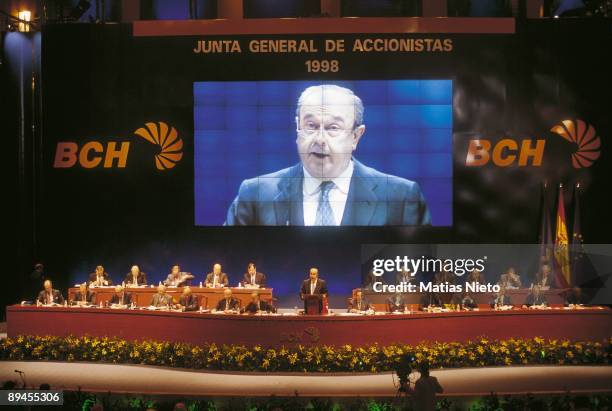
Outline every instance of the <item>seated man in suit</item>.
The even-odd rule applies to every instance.
[[[510,267],[505,273],[501,275],[498,284],[503,287],[507,289],[516,289],[521,288],[522,282],[520,276],[513,267]]]
[[[192,294],[192,290],[189,286],[183,287],[183,292],[180,298],[179,297],[178,308],[184,311],[196,311],[199,309],[198,298]]]
[[[484,274],[479,270],[476,269],[472,271],[467,275],[466,282],[473,283],[487,284],[486,283],[486,282]]]
[[[300,163],[273,173],[243,181],[227,213],[225,225],[260,225],[337,226],[430,225],[431,219],[425,199],[417,183],[403,178],[383,173],[359,162],[353,155],[366,129],[363,119],[364,108],[361,99],[349,89],[333,85],[320,85],[306,88],[298,99],[296,112],[297,146]]]
[[[247,267],[247,271],[244,275],[243,282],[243,286],[257,286],[260,288],[265,288],[266,284],[266,277],[264,273],[257,272],[255,264],[252,262],[250,262]]]
[[[443,304],[442,301],[441,294],[436,292],[427,292],[423,294],[421,301],[421,308],[424,310],[431,308],[441,308]]]
[[[166,288],[163,284],[158,286],[157,292],[153,297],[150,305],[156,307],[169,307],[173,305],[173,301],[172,296],[166,293]]]
[[[86,283],[82,283],[79,287],[79,290],[75,293],[75,297],[73,303],[77,305],[95,305],[95,294],[89,290]]]
[[[243,310],[244,314],[245,313],[255,314],[259,312],[266,312],[270,313],[275,311],[271,305],[265,301],[261,300],[258,292],[254,291],[251,295],[251,300]]]
[[[540,307],[544,307],[548,305],[547,300],[544,295],[541,291],[541,286],[536,284],[532,288],[530,293],[527,297],[526,302],[523,307],[536,308]]]
[[[388,297],[386,301],[387,305],[388,312],[404,312],[406,308],[406,305],[404,301],[404,296],[401,292],[397,292],[392,295]]]
[[[146,273],[141,271],[138,265],[133,265],[130,270],[130,272],[126,274],[125,280],[125,284],[136,286],[142,286],[147,284]]]
[[[111,298],[109,302],[111,305],[120,306],[128,306],[132,304],[132,296],[129,292],[128,294],[120,284],[115,287],[115,294]]]
[[[368,311],[371,307],[368,301],[363,296],[363,290],[357,290],[354,297],[349,300],[348,312],[357,313],[365,311]]]
[[[553,286],[552,282],[553,278],[551,266],[546,263],[541,265],[540,269],[536,275],[536,282],[535,284],[539,286],[542,290],[548,290]]]
[[[51,280],[45,280],[43,286],[44,284],[44,289],[39,294],[37,298],[37,304],[50,305],[59,305],[64,304],[64,298],[59,290],[53,289]]]
[[[497,308],[511,305],[511,301],[510,297],[506,294],[506,287],[502,285],[499,291],[496,296],[495,296],[491,302],[491,307],[493,308]]]
[[[318,268],[312,267],[309,272],[309,279],[304,280],[300,292],[300,299],[306,302],[306,296],[311,295],[315,295],[319,296],[319,312],[321,312],[323,307],[322,304],[323,298],[327,296],[328,292],[326,281],[318,277]]]
[[[106,273],[103,266],[99,265],[95,268],[95,271],[89,275],[89,287],[96,286],[110,286],[113,284],[111,279],[109,277],[108,273]]]
[[[239,311],[240,306],[240,302],[236,299],[232,297],[232,290],[228,288],[224,290],[224,298],[219,301],[215,309],[216,312],[235,312]]]
[[[222,266],[216,262],[213,267],[213,272],[207,274],[205,281],[205,286],[211,288],[226,287],[229,283],[227,274],[222,272]]]
[[[187,272],[182,272],[180,265],[176,264],[171,268],[170,273],[164,281],[164,285],[172,287],[179,287],[185,285],[186,282],[191,280],[195,277],[191,273]]]
[[[584,304],[584,300],[582,290],[580,287],[574,287],[565,293],[565,297],[564,306],[569,307],[581,306]]]
[[[454,294],[451,299],[452,304],[460,306],[461,309],[472,310],[477,308],[477,304],[473,295],[466,291],[462,291],[464,292],[459,292]]]

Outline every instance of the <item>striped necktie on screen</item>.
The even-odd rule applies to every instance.
[[[331,226],[336,225],[334,216],[333,211],[329,202],[329,194],[330,190],[334,188],[335,184],[331,181],[323,181],[320,186],[320,194],[318,206],[317,210],[316,215],[315,225],[320,226]]]

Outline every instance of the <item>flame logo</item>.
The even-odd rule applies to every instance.
[[[173,168],[181,159],[183,155],[182,151],[183,145],[182,139],[178,138],[178,133],[174,127],[169,127],[166,123],[162,122],[155,123],[149,122],[143,127],[136,130],[134,134],[143,138],[149,142],[160,147],[160,152],[155,155],[155,163],[158,170],[164,170]]]
[[[550,131],[559,135],[571,143],[576,145],[577,149],[572,155],[572,164],[574,168],[584,168],[589,167],[600,157],[600,150],[601,140],[596,134],[596,130],[592,125],[588,124],[581,120],[564,120],[559,124],[552,127]]]

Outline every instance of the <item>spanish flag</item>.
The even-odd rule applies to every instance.
[[[556,220],[556,231],[554,253],[556,273],[555,277],[556,281],[556,286],[559,288],[566,288],[570,286],[571,280],[571,265],[569,255],[569,244],[564,205],[563,185],[559,185],[559,190],[557,211]]]

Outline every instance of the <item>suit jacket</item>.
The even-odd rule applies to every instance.
[[[216,309],[217,311],[234,310],[238,310],[240,306],[240,304],[238,300],[232,297],[229,301],[229,304],[226,305],[226,299],[224,298],[217,303]]]
[[[495,296],[491,301],[491,305],[493,308],[496,304],[499,305],[511,305],[511,301],[510,296],[504,294],[503,297],[499,295]]]
[[[51,293],[52,295],[52,302],[58,304],[63,304],[64,302],[64,298],[59,290],[53,289]],[[45,296],[46,292],[45,290],[42,290],[39,294],[37,298],[37,302],[38,301],[42,304],[48,304],[45,300]]]
[[[551,274],[546,277],[545,278],[540,275],[537,276],[536,283],[542,287],[548,287],[552,288],[553,287],[552,280],[552,274]]]
[[[341,225],[350,226],[413,225],[431,225],[431,218],[423,195],[417,182],[382,173],[353,159],[354,169]],[[241,183],[238,194],[228,209],[225,225],[266,225],[279,226],[294,225],[303,226],[303,165],[299,163],[291,167],[266,175],[246,180]]]
[[[145,285],[147,284],[147,280],[146,273],[142,272],[141,271],[137,278],[138,284],[134,284],[132,285]],[[132,284],[133,276],[131,272],[130,272],[126,274],[125,279],[125,283],[128,284]]]
[[[87,303],[94,304],[95,304],[95,294],[92,292],[88,290],[85,297]],[[79,289],[79,291],[76,291],[75,295],[74,300],[75,303],[84,301],[83,300],[83,296]]]
[[[260,300],[259,303],[259,307],[256,303],[252,302],[248,302],[250,303],[243,309],[243,312],[254,313],[252,314],[259,312],[257,311],[274,312],[274,308],[268,303],[266,301]]]
[[[502,285],[508,287],[508,286],[518,288],[520,288],[522,284],[521,285],[521,280],[519,276],[513,277],[509,276],[506,272],[500,276],[500,279],[498,283],[500,285]]]
[[[188,281],[189,281],[195,277],[190,273],[186,272],[181,272],[180,271],[178,279],[177,277],[176,279],[172,273],[168,274],[167,278],[163,281],[164,285],[169,286],[175,286],[177,287],[182,286]]]
[[[188,296],[182,295],[179,299],[179,305],[185,307],[185,311],[197,311],[199,308],[198,300],[197,296],[196,296],[192,294],[186,295]]]
[[[388,312],[403,311],[405,310],[405,299],[403,295],[401,294],[396,294],[387,298],[386,302],[387,304]]]
[[[227,286],[229,283],[227,274],[223,273],[219,273],[219,278],[218,280],[219,284],[224,284],[222,285]],[[205,283],[208,284],[213,284],[214,273],[208,273],[206,277]]]
[[[103,275],[103,277],[104,281],[108,281],[106,285],[110,285],[109,286],[113,284],[112,280],[109,277],[108,273],[104,272]],[[96,282],[97,278],[97,276],[95,272],[94,272],[89,275],[89,284],[93,283],[91,282]]]
[[[123,295],[123,302],[121,301],[121,297],[114,293],[110,300],[110,304],[130,305],[132,302],[132,296],[130,293],[124,292]]]
[[[266,278],[265,274],[258,272],[255,275],[255,284],[259,285],[261,287],[265,287],[266,285]],[[244,285],[251,284],[251,276],[248,272],[244,274],[243,283]]]
[[[319,295],[328,294],[327,286],[325,280],[318,278],[314,291],[313,295]],[[311,294],[311,281],[312,280],[308,279],[303,281],[300,292],[300,298],[304,300],[304,296]]]
[[[173,297],[168,294],[160,294],[158,293],[153,296],[151,303],[151,306],[159,307],[168,306],[172,305],[173,301],[172,298]]]
[[[439,293],[429,292],[428,293],[424,293],[421,299],[421,305],[425,308],[431,306],[438,307],[442,306],[442,302]]]
[[[348,311],[355,310],[363,311],[367,311],[370,307],[368,300],[362,297],[360,304],[355,298],[351,298],[349,301]]]
[[[537,297],[533,294],[530,293],[527,297],[526,300],[525,305],[529,306],[536,305],[548,305],[547,301],[544,295],[542,294],[541,294]]]

